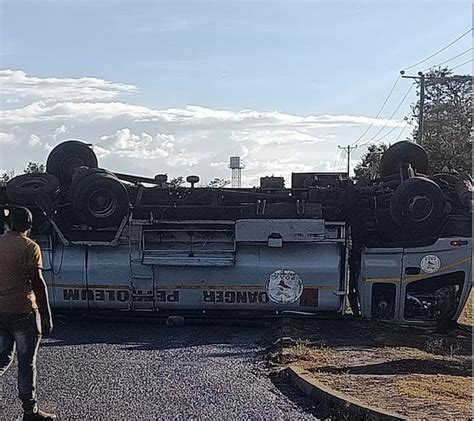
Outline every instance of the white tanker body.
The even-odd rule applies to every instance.
[[[113,173],[100,169],[93,151],[82,142],[70,141],[57,146],[48,157],[47,174],[18,176],[0,191],[0,205],[5,211],[18,204],[30,206],[36,218],[34,236],[43,248],[46,278],[53,308],[60,310],[105,310],[159,313],[189,313],[209,314],[224,312],[256,316],[260,314],[298,314],[343,315],[350,304],[354,313],[367,317],[412,324],[429,325],[458,318],[471,289],[471,250],[470,185],[465,178],[455,194],[448,195],[440,181],[422,177],[404,162],[398,162],[399,174],[390,174],[366,187],[354,186],[343,173],[294,173],[291,189],[285,189],[280,178],[263,178],[261,187],[252,189],[223,189],[195,188],[196,177],[189,178],[192,187],[172,187],[163,175],[153,179]]]

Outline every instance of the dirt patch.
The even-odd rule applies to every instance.
[[[458,322],[464,325],[471,326],[471,328],[474,324],[473,313],[473,302],[474,298],[472,290],[471,293],[463,311],[461,315],[458,320]]]
[[[396,326],[378,322],[359,320],[330,321],[318,320],[293,320],[291,324],[291,335],[296,341],[296,345],[282,350],[276,359],[279,367],[295,364],[304,369],[317,380],[364,403],[386,411],[397,413],[412,419],[471,419],[472,407],[472,333],[467,329],[457,329],[447,334],[439,334],[433,330]]]

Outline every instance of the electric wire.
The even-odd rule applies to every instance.
[[[358,139],[351,144],[351,146],[355,145],[356,144],[362,139],[363,139],[373,125],[375,120],[379,117],[385,106],[392,95],[401,77],[399,74],[389,93],[386,98],[376,115],[372,120],[368,127],[366,129]]]
[[[394,126],[385,134],[381,137],[377,139],[371,139],[359,145],[360,146],[367,146],[367,145],[372,143],[376,143],[385,138],[393,132],[396,131],[394,130],[398,128],[401,126]],[[403,127],[405,127],[404,125]]]
[[[385,106],[392,95],[399,81],[401,76],[399,75],[396,80],[375,117],[360,137],[351,144],[351,147],[361,141],[369,131],[373,125],[374,121],[379,117]],[[447,49],[473,31],[474,28],[471,28],[462,34],[457,38],[445,46],[426,58],[404,69],[405,71],[424,63]],[[384,138],[393,132],[394,128],[376,141],[375,138],[386,126],[388,122],[368,141],[362,144],[361,147],[372,141],[376,142]],[[437,65],[438,66],[446,63],[467,53],[473,49],[471,48]],[[399,105],[393,113],[389,120],[390,121],[410,92],[414,85],[412,84]],[[397,138],[397,141],[408,126],[408,124],[402,128]],[[456,69],[473,61],[472,59],[455,67],[452,70]]]
[[[434,53],[428,57],[408,67],[404,68],[405,71],[413,68],[427,61],[436,56],[460,40],[473,31],[473,28],[470,28],[469,30],[465,32],[453,41],[451,42],[447,45]]]
[[[402,129],[399,134],[397,138],[396,137],[396,142],[400,139],[401,135],[405,132],[406,128],[410,126],[408,124],[404,126],[403,125]]]
[[[455,70],[456,69],[472,62],[473,62],[474,59],[471,59],[457,66],[452,68],[451,70]]]
[[[396,130],[400,128],[400,126],[394,126],[387,132],[384,135],[377,139],[372,139],[359,145],[360,146],[366,146],[371,143],[376,143],[384,139]],[[407,124],[403,125],[401,130],[398,136],[397,137],[396,141],[398,141],[402,134],[406,129],[410,125]],[[403,117],[404,122],[409,116],[407,115]]]
[[[424,72],[425,72],[432,69],[436,67],[438,67],[451,61],[466,54],[474,49],[474,47],[471,47],[463,52],[442,62],[435,65],[429,67],[421,71]]]
[[[385,138],[390,134],[397,128],[400,126],[395,126],[388,131],[387,133],[380,137],[381,138],[376,139],[379,134],[386,128],[388,123],[393,120],[393,118],[400,108],[404,103],[415,85],[415,83],[412,83],[398,105],[392,113],[389,118],[382,127],[378,130],[376,134],[372,136],[373,137],[360,145],[361,146],[365,146],[370,143],[374,143],[379,141]]]
[[[389,118],[385,123],[371,139],[371,141],[375,141],[375,138],[385,129],[387,125],[393,118],[403,104],[415,85],[415,83],[412,83],[407,91],[398,105],[392,113]],[[379,138],[377,141],[380,140]]]
[[[396,129],[400,127],[398,126],[396,126],[391,129],[393,130],[391,130],[381,137],[374,141],[377,142],[378,142],[384,139]],[[407,124],[406,124],[402,126],[402,129],[405,129],[407,126]],[[403,119],[405,122],[405,120],[407,117],[406,115]],[[397,139],[398,140],[399,136]]]

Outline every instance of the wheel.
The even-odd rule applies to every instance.
[[[389,176],[398,173],[400,164],[411,164],[412,168],[419,173],[426,173],[428,169],[428,157],[426,151],[419,145],[413,142],[407,141],[402,141],[396,143],[386,150],[381,159],[379,167],[379,172],[381,177]]]
[[[77,219],[81,222],[94,228],[100,228],[117,225],[121,222],[124,216],[128,213],[129,207],[129,199],[127,189],[118,179],[111,176],[109,174],[97,173],[82,178],[75,187],[72,197],[72,206]]]
[[[421,177],[415,177],[407,180],[398,186],[393,195],[390,202],[390,214],[392,218],[402,231],[422,235],[431,234],[438,229],[445,215],[445,198],[440,187],[433,181],[427,178]]]
[[[60,182],[59,182],[58,178],[53,175],[45,173],[33,173],[29,174],[25,174],[15,177],[8,182],[6,188],[6,193],[9,200],[16,203],[30,205],[35,204],[36,199],[39,194],[45,193],[49,195],[51,199],[55,199],[59,191]]]
[[[470,208],[472,207],[472,200],[474,191],[473,180],[469,174],[460,174],[455,184],[455,190],[458,196],[461,205]]]
[[[81,183],[84,178],[92,175],[99,174],[109,175],[113,178],[118,180],[114,173],[102,168],[91,168],[82,166],[75,169],[73,175],[71,183],[69,189],[69,193],[70,197],[73,197],[76,186]]]
[[[93,168],[98,167],[98,161],[96,156],[92,149],[85,143],[75,140],[70,140],[57,145],[50,153],[47,159],[46,168],[47,173],[52,174],[58,177],[63,185],[69,185],[72,179],[75,169],[82,166]]]

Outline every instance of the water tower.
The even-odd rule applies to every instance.
[[[230,159],[229,167],[231,170],[231,186],[234,188],[240,188],[241,186],[241,174],[243,167],[240,156],[231,156]]]

